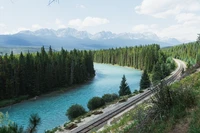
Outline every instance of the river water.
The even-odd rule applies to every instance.
[[[61,125],[69,120],[65,115],[67,109],[72,105],[77,103],[83,105],[87,110],[87,103],[89,99],[95,96],[101,96],[107,93],[118,93],[120,84],[123,74],[125,74],[127,81],[132,92],[136,89],[138,89],[141,76],[141,71],[126,67],[115,66],[111,65],[94,63],[94,66],[96,71],[96,75],[93,80],[89,81],[87,84],[80,86],[75,89],[72,89],[66,92],[47,95],[42,96],[35,100],[24,101],[24,102],[10,106],[5,108],[1,108],[0,111],[4,113],[8,112],[10,120],[17,123],[22,126],[27,127],[28,121],[30,114],[34,113],[38,113],[41,118],[42,122],[38,129],[38,133],[43,133],[45,130],[54,128],[55,127]]]

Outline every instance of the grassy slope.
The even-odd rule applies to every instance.
[[[184,110],[175,110],[169,113],[171,114],[165,119],[161,119],[155,122],[149,123],[148,122],[148,127],[151,132],[156,133],[200,133],[200,73],[196,73],[183,79],[179,82],[177,82],[169,87],[172,89],[176,89],[183,88],[188,85],[193,93],[194,92],[197,98],[196,103],[196,105],[191,107]],[[114,121],[112,126],[107,127],[102,131],[103,133],[112,132],[123,132],[127,133],[132,132],[137,132],[135,129],[141,118],[144,117],[145,111],[150,104],[149,101],[140,105],[134,109],[125,114],[118,120]]]

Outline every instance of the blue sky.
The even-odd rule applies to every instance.
[[[125,0],[59,0],[59,3],[54,3],[47,7],[49,0],[0,0],[0,34],[11,34],[16,33],[22,30],[36,30],[42,28],[48,28],[55,29],[71,27],[80,30],[85,30],[91,33],[95,33],[101,31],[110,31],[116,33],[127,32],[140,33],[151,32],[156,34],[162,38],[168,37],[169,38],[176,38],[183,42],[190,40],[195,40],[199,32],[200,26],[200,0]]]

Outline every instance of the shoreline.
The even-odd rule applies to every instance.
[[[137,70],[143,72],[143,70],[134,68],[135,67],[129,66],[122,66],[118,64],[115,64],[103,63],[94,62],[94,63],[99,64],[103,64],[110,65],[114,66],[125,67]]]
[[[95,78],[96,74],[95,75],[84,82],[80,84],[75,84],[71,86],[65,87],[67,86],[59,87],[55,87],[60,89],[54,91],[45,93],[37,96],[25,98],[24,99],[22,98],[22,100],[19,100],[20,97],[22,97],[24,96],[20,96],[16,98],[11,99],[7,99],[0,101],[1,102],[11,101],[9,102],[11,103],[7,102],[9,103],[7,104],[0,105],[0,109],[1,109],[17,104],[21,103],[26,101],[37,100],[43,97],[57,94],[69,91],[73,89],[79,88],[79,87],[87,84]],[[137,70],[142,72],[144,70],[137,69],[133,67],[129,66],[121,66],[118,64],[116,64],[112,65],[114,64],[102,63],[95,62],[93,63],[99,64],[103,64],[110,65],[114,66],[125,67]],[[15,101],[16,100],[18,101]]]
[[[57,94],[63,93],[63,92],[65,93],[74,89],[76,89],[87,84],[94,79],[96,75],[95,75],[91,78],[87,78],[89,79],[80,84],[75,84],[71,86],[65,87],[67,86],[59,87],[55,87],[59,89],[51,92],[48,92],[40,95],[28,98],[25,98],[19,101],[15,102],[13,101],[13,102],[9,104],[5,104],[5,107],[4,105],[0,106],[0,110],[7,107],[17,104],[22,103],[28,101],[32,101],[37,100],[41,98],[51,96]],[[7,99],[0,101],[2,102],[11,100],[18,100],[16,99],[21,97],[22,96],[15,98],[11,99]]]

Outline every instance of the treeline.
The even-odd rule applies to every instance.
[[[94,61],[100,63],[117,64],[121,66],[128,66],[133,67],[137,69],[145,70],[149,73],[155,73],[153,79],[154,80],[159,80],[170,74],[170,72],[175,66],[173,60],[168,58],[167,57],[160,49],[160,46],[156,44],[153,44],[151,45],[137,46],[133,47],[117,48],[113,49],[101,50],[94,51]],[[159,73],[160,73],[158,76],[156,75]]]
[[[192,64],[194,64],[198,63],[200,59],[199,54],[200,56],[200,42],[196,41],[197,42],[193,42],[189,43],[176,46],[168,48],[163,49],[162,51],[169,56],[173,56],[172,57],[180,59]]]
[[[43,46],[40,53],[38,52],[33,54],[29,53],[25,54],[21,53],[20,55],[13,55],[12,51],[10,55],[5,54],[4,56],[0,56],[0,100],[13,98],[25,95],[31,97],[52,91],[56,91],[56,87],[61,87],[66,85],[68,86],[76,84],[82,83],[95,75],[93,64],[93,56],[91,51],[79,51],[77,50],[67,51],[63,49],[59,52],[53,52],[51,46],[47,53]]]
[[[145,69],[149,72],[151,72],[153,69],[153,65],[158,61],[159,57],[159,53],[160,46],[156,44],[151,45],[141,46],[129,47],[112,49],[95,51],[94,57],[94,61],[100,63],[119,64],[117,65],[124,66],[130,66],[135,68],[144,70]]]

